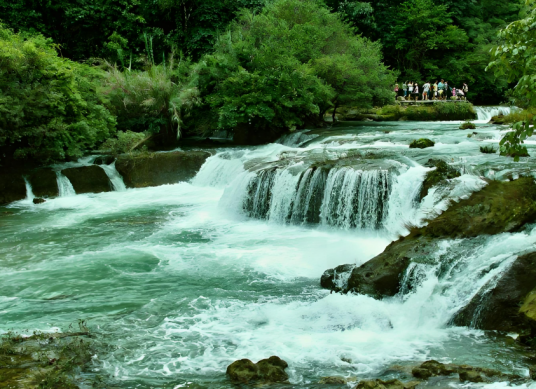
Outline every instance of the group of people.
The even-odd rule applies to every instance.
[[[422,100],[446,100],[451,96],[457,99],[457,98],[465,100],[469,89],[467,84],[465,82],[461,88],[450,87],[447,81],[441,79],[441,81],[436,81],[433,85],[427,82],[422,85],[422,92],[420,92],[419,85],[417,82],[409,81],[403,82],[402,89],[404,98],[410,98],[408,99],[417,101],[422,93]],[[394,90],[398,97],[400,93],[399,85],[397,83]]]

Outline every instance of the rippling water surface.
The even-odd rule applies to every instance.
[[[289,362],[290,383],[298,387],[312,387],[322,376],[405,377],[403,367],[429,358],[496,368],[527,375],[524,353],[506,337],[447,325],[450,316],[474,295],[487,279],[505,270],[516,254],[536,244],[536,230],[468,241],[444,241],[434,257],[448,258],[449,272],[439,274],[434,264],[421,267],[418,286],[412,294],[378,301],[365,296],[331,294],[319,288],[319,279],[325,269],[347,263],[360,264],[381,252],[403,228],[405,222],[418,223],[425,214],[423,207],[439,207],[447,196],[460,198],[483,186],[478,177],[516,175],[533,169],[532,157],[517,164],[498,156],[480,154],[478,148],[482,144],[499,142],[501,128],[481,125],[471,138],[454,123],[394,123],[308,132],[301,137],[301,148],[277,144],[245,149],[227,149],[210,159],[193,182],[91,195],[66,195],[36,206],[25,200],[0,209],[0,329],[33,329],[50,330],[84,318],[106,346],[94,358],[94,371],[112,378],[115,387],[134,388],[165,387],[230,387],[225,377],[226,366],[240,357],[258,360],[275,354]],[[355,149],[386,152],[385,158],[398,162],[397,180],[399,200],[392,196],[385,229],[371,231],[325,225],[291,225],[278,220],[254,220],[240,213],[240,191],[248,163],[253,160],[276,161],[283,152],[314,153],[316,149],[340,159],[340,154]],[[452,164],[466,174],[445,194],[434,193],[417,205],[405,194],[420,183],[427,169],[420,166],[433,156],[450,156]],[[406,147],[410,140],[426,136],[438,142],[433,149],[411,150]]]

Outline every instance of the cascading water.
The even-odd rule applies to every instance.
[[[76,193],[69,179],[62,174],[61,171],[56,171],[57,180],[59,195],[60,197],[64,197],[76,195]]]
[[[495,107],[482,107],[476,106],[475,109],[477,113],[477,122],[488,123],[494,116],[503,115],[507,115],[511,113],[511,112],[517,108],[513,107],[503,107],[499,106]]]
[[[33,193],[32,187],[30,183],[26,177],[24,177],[25,186],[26,190],[26,201],[31,202],[32,202],[35,197]]]
[[[114,191],[125,191],[126,189],[122,176],[119,174],[115,167],[115,160],[113,163],[109,165],[103,164],[104,165],[99,165],[105,172],[109,179],[112,184]]]

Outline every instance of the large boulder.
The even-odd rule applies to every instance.
[[[113,191],[112,185],[108,177],[102,168],[96,165],[86,166],[66,169],[61,172],[64,176],[68,178],[77,194],[90,193],[97,193]]]
[[[6,169],[5,172],[0,173],[0,205],[9,203],[15,201],[22,200],[26,198],[26,187],[23,176],[20,172],[12,170]]]
[[[44,169],[39,169],[33,172],[28,176],[28,180],[32,188],[33,194],[37,197],[55,197],[59,195],[57,180],[57,176],[55,172],[50,168],[42,168]]]
[[[470,238],[485,234],[491,235],[517,231],[528,223],[536,221],[536,185],[533,178],[527,177],[510,182],[492,182],[479,192],[475,193],[469,198],[453,205],[441,215],[430,221],[427,226],[413,229],[409,235],[390,244],[383,253],[360,266],[353,268],[343,292],[352,292],[369,295],[375,298],[394,295],[400,291],[400,282],[410,263],[426,261],[435,250],[439,239]],[[338,281],[334,278],[338,271],[330,269],[324,273],[322,284],[327,286],[336,285]]]
[[[530,327],[532,322],[536,324],[536,312],[534,305],[534,294],[529,293],[536,288],[536,252],[518,256],[508,270],[503,273],[498,281],[490,281],[491,285],[486,285],[482,288],[483,292],[476,295],[469,304],[460,310],[452,319],[452,324],[463,326],[469,326],[486,330],[495,330],[513,332],[520,332]]]
[[[422,149],[432,147],[436,144],[431,140],[426,138],[422,138],[413,141],[410,143],[409,148],[417,148]]]
[[[174,184],[183,181],[189,180],[195,176],[210,154],[203,151],[173,151],[175,152],[149,153],[129,155],[127,154],[119,156],[116,162],[116,169],[122,176],[126,186],[132,188],[138,188]]]
[[[250,359],[245,359],[237,360],[227,367],[226,373],[232,382],[246,384],[256,382],[265,384],[281,382],[285,382],[288,380],[288,376],[285,370],[288,366],[288,363],[276,356],[271,356],[270,358],[262,360],[255,364]]]

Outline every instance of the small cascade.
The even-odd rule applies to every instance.
[[[357,228],[364,229],[381,229],[387,215],[389,198],[392,186],[392,174],[390,170],[360,170],[349,167],[331,168],[312,167],[304,170],[299,170],[295,167],[262,169],[250,177],[242,204],[242,211],[250,217],[284,223],[300,224],[317,223],[347,229]]]
[[[478,117],[477,121],[483,123],[487,123],[491,120],[493,116],[502,115],[508,115],[517,108],[513,107],[503,107],[498,106],[494,107],[475,107],[476,112]]]
[[[69,179],[62,174],[61,171],[56,171],[57,180],[59,195],[59,197],[63,197],[76,195],[76,193]]]
[[[296,131],[289,134],[284,135],[275,142],[290,147],[299,147],[310,140],[314,139],[318,137],[318,135],[313,135],[307,134],[303,131]]]
[[[35,196],[33,193],[32,187],[30,183],[26,177],[24,177],[24,179],[26,190],[26,200],[29,202],[33,202]]]
[[[234,180],[238,175],[244,171],[243,162],[240,158],[245,154],[241,151],[239,152],[225,152],[209,157],[203,165],[192,182],[194,185],[201,186],[224,187]]]
[[[115,160],[112,164],[108,165],[105,164],[99,165],[105,172],[109,179],[112,184],[114,191],[123,191],[127,190],[122,177],[116,169],[115,166]]]

